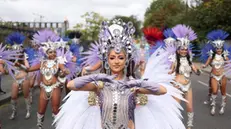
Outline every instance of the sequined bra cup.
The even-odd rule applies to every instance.
[[[211,65],[212,63],[212,65],[215,69],[219,69],[224,66],[224,62],[225,62],[223,57],[221,56],[223,55],[219,55],[217,53],[212,61]]]
[[[101,89],[99,93],[99,106],[100,104],[102,123],[103,129],[128,129],[128,124],[130,119],[131,120],[134,122],[134,110],[136,105],[135,100],[135,95],[130,89],[122,90],[122,91],[118,89],[119,85],[117,84],[113,84],[105,83],[104,86],[105,87]]]
[[[43,60],[41,64],[41,69],[40,67],[41,74],[43,74],[46,80],[50,80],[58,71],[58,61],[56,60]]]
[[[183,75],[187,78],[189,78],[192,71],[192,70],[191,66],[190,66],[188,61],[186,57],[182,57],[181,56],[180,61],[179,73]]]

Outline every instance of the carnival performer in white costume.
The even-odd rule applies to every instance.
[[[19,91],[21,88],[23,92],[26,105],[26,114],[25,118],[27,119],[30,117],[30,113],[31,105],[29,94],[29,82],[27,73],[21,68],[17,67],[15,67],[14,76],[15,80],[12,85],[11,99],[12,113],[9,119],[11,119],[11,120],[15,119],[17,112],[17,100]],[[10,49],[13,50],[18,50],[18,54],[21,54],[15,58],[18,58],[13,62],[16,63],[21,64],[25,66],[25,67],[29,67],[29,65],[26,59],[25,54],[23,48],[23,44],[26,37],[20,33],[19,32],[15,32],[11,34],[6,38],[6,40],[7,44],[11,46]],[[19,59],[20,57],[20,61]]]
[[[30,46],[26,48],[25,49],[26,58],[29,64],[29,66],[33,66],[40,61],[39,52],[38,47],[39,49],[39,45],[35,43],[35,41],[33,39],[33,35],[31,35],[28,37],[30,40],[30,44],[29,44]],[[40,82],[40,71],[34,71],[36,72],[32,72],[28,73],[28,77],[30,90],[29,95],[30,93],[30,101],[32,104],[33,96],[33,90],[34,86],[38,86]]]
[[[172,75],[168,75],[169,66],[165,63],[167,59],[168,53],[166,53],[160,49],[151,56],[147,64],[143,79],[136,80],[130,77],[128,68],[131,66],[131,61],[135,60],[133,55],[134,51],[132,48],[133,41],[132,36],[135,31],[132,23],[130,22],[126,24],[121,20],[113,20],[113,22],[103,22],[101,27],[99,43],[101,47],[96,55],[102,60],[103,67],[107,74],[93,74],[76,78],[68,83],[68,88],[75,91],[71,91],[66,98],[68,98],[62,107],[54,122],[56,125],[56,129],[125,129],[183,129],[185,128],[181,120],[180,105],[172,96],[177,97],[181,99],[181,92],[170,85],[170,81],[174,78]],[[148,94],[148,104],[141,106],[136,106],[135,97],[137,93]],[[95,104],[89,105],[88,100],[88,92],[85,91],[91,91],[96,93],[98,97]],[[156,54],[162,52],[161,56]]]
[[[0,44],[0,60],[1,70],[1,74],[9,74],[16,82],[17,80],[15,74],[17,72],[17,68],[15,68],[14,63],[16,61],[22,60],[24,59],[20,57],[23,56],[23,55],[20,49],[8,49],[12,47],[15,48],[17,48],[17,46],[21,46],[20,45],[24,39],[24,38],[21,34],[17,33],[13,33],[7,37],[6,41],[11,44],[9,45],[11,46],[5,46],[2,44]],[[16,111],[16,106],[14,105],[12,105],[13,111]],[[0,124],[0,129],[1,127],[1,122]],[[24,95],[25,97],[25,94]]]
[[[41,55],[39,55],[41,60],[36,64],[35,64],[29,68],[24,68],[24,66],[23,65],[19,65],[22,69],[23,67],[25,71],[30,72],[40,70],[41,76],[40,90],[39,103],[39,107],[37,115],[37,125],[39,129],[43,129],[43,125],[44,117],[47,105],[49,101],[50,100],[51,100],[52,108],[52,114],[53,118],[59,111],[59,108],[61,96],[61,86],[60,88],[63,79],[62,78],[70,72],[66,69],[64,65],[65,59],[63,58],[58,58],[57,56],[59,51],[59,55],[63,55],[62,52],[64,52],[58,48],[61,48],[67,43],[61,40],[60,41],[60,37],[50,30],[41,30],[32,37],[34,37],[34,41],[40,46],[39,50],[41,51]]]
[[[197,37],[195,33],[189,26],[183,25],[177,25],[171,29],[173,30],[173,31],[177,38],[177,42],[176,43],[177,47],[176,58],[175,62],[172,65],[171,72],[168,74],[171,74],[175,72],[176,74],[175,82],[172,83],[183,92],[184,92],[184,96],[187,101],[188,101],[187,106],[187,112],[188,118],[187,125],[188,129],[191,129],[193,126],[193,119],[194,115],[193,110],[193,100],[191,84],[190,76],[193,71],[198,75],[200,75],[200,72],[192,62],[192,57],[189,50],[190,41],[192,41],[196,39]]]
[[[222,95],[222,99],[219,114],[224,114],[224,112],[226,104],[226,90],[227,78],[225,74],[225,62],[229,60],[230,53],[228,48],[224,41],[229,35],[228,33],[222,30],[215,30],[209,33],[208,32],[207,38],[209,41],[209,43],[205,45],[205,46],[202,50],[202,59],[203,59],[205,63],[202,68],[206,68],[210,64],[212,68],[210,80],[210,84],[212,89],[211,92],[212,92],[211,99],[211,115],[215,115],[216,109],[216,100],[218,92],[219,87]]]

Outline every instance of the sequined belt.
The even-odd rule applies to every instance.
[[[218,76],[213,74],[214,73],[211,73],[211,77],[212,77],[218,81],[222,81],[221,80],[224,75],[224,74]]]
[[[177,87],[178,85],[179,87],[182,92],[186,92],[190,89],[191,85],[191,81],[189,81],[189,83],[185,85],[182,84],[178,82],[174,82],[174,83]]]
[[[60,82],[56,82],[56,83],[49,86],[48,86],[41,82],[40,85],[43,89],[44,87],[44,89],[46,93],[46,98],[45,99],[49,100],[51,98],[53,90],[56,88],[58,88],[60,86]]]

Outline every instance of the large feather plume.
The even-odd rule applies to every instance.
[[[151,45],[155,45],[155,42],[163,39],[163,32],[159,29],[155,27],[146,27],[148,28],[144,28],[143,31],[145,37],[147,41],[151,41],[152,42],[147,42]]]
[[[100,54],[99,55],[100,51],[100,47],[101,47],[100,43],[96,42],[95,43],[91,43],[90,47],[88,51],[81,53],[85,56],[80,60],[84,61],[82,63],[83,66],[92,66],[98,62],[101,61],[101,57],[99,56]]]
[[[60,37],[52,31],[48,29],[43,29],[45,30],[41,30],[34,34],[33,36],[33,40],[38,44],[42,43],[43,42],[49,42],[47,41],[55,42],[60,40]]]
[[[5,42],[11,45],[11,46],[15,44],[19,45],[23,44],[23,43],[26,38],[24,35],[18,32],[15,32],[11,33],[11,34],[7,36],[5,40],[7,41]]]
[[[215,31],[211,31],[211,32],[207,34],[207,39],[214,41],[215,40],[224,40],[230,35],[228,33],[222,30],[213,30]]]
[[[197,37],[196,33],[193,31],[191,27],[181,24],[180,24],[176,25],[176,26],[172,28],[172,30],[178,39],[179,38],[188,38],[188,40],[192,41],[196,39]]]
[[[163,35],[164,33],[165,38],[169,38],[170,37],[174,39],[176,39],[176,36],[173,32],[171,28],[167,28],[169,29],[164,30]]]
[[[7,50],[5,45],[4,47],[2,43],[0,45],[0,59],[4,61],[7,67],[7,69],[10,75],[15,79],[15,77],[13,73],[13,71],[14,71],[16,70],[13,62],[9,61],[12,60],[21,60],[23,59],[18,57],[22,55],[23,54],[18,54],[21,52],[18,50]]]

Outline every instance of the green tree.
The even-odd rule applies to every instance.
[[[102,22],[103,21],[108,20],[99,14],[94,12],[88,12],[81,16],[83,19],[84,17],[85,23],[81,23],[77,24],[74,28],[80,31],[83,35],[82,34],[81,39],[85,41],[88,40],[96,40],[98,39],[98,35],[100,30],[100,26]]]
[[[144,27],[151,26],[162,27],[169,26],[173,26],[177,20],[174,18],[182,18],[178,16],[181,16],[184,11],[186,6],[185,5],[182,0],[156,0],[152,2],[149,8],[148,7],[145,13],[144,26]]]
[[[191,16],[184,16],[184,18],[183,19],[187,21],[189,25],[190,25],[194,28],[198,35],[200,40],[204,39],[207,33],[215,29],[222,29],[230,33],[231,33],[231,5],[231,1],[227,0],[211,0],[207,2],[205,2],[199,6],[189,11],[190,15]]]
[[[141,24],[142,24],[140,20],[138,20],[138,18],[136,16],[132,15],[128,17],[129,16],[122,16],[119,15],[115,16],[113,19],[112,17],[112,21],[114,19],[119,19],[124,20],[122,21],[127,23],[128,22],[132,22],[134,27],[136,28],[136,31],[134,35],[135,35],[135,38],[137,38],[141,37],[142,34],[141,29]]]

